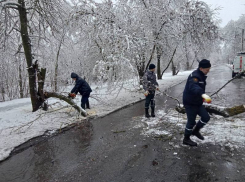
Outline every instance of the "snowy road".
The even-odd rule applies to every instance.
[[[198,147],[190,148],[181,144],[186,117],[175,112],[172,108],[176,103],[171,100],[167,99],[162,96],[157,96],[156,101],[157,118],[144,119],[144,102],[139,103],[116,112],[104,117],[82,123],[71,129],[49,139],[36,139],[40,142],[35,142],[36,138],[28,144],[32,146],[18,153],[0,164],[0,182],[30,182],[35,181],[50,182],[57,181],[61,182],[65,181],[70,182],[101,182],[105,181],[126,182],[132,181],[139,182],[197,182],[210,182],[217,181],[221,182],[244,181],[245,176],[244,131],[244,115],[226,120],[216,116],[212,117],[208,127],[203,131],[206,142],[200,143]],[[244,85],[244,79],[239,79],[229,84],[219,95],[213,98],[213,103],[229,106],[245,103]],[[228,67],[223,66],[218,68],[213,68],[208,78],[207,93],[213,93],[231,78],[231,73]],[[173,88],[169,93],[181,100],[184,83]],[[19,150],[24,149],[28,143],[24,147],[20,147]],[[231,136],[237,135],[235,139]],[[215,129],[219,127],[221,131]]]

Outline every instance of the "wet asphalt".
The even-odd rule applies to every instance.
[[[207,143],[194,147],[183,146],[181,142],[183,135],[183,131],[178,129],[174,126],[168,125],[163,121],[159,127],[166,128],[168,126],[174,137],[170,138],[142,135],[142,129],[147,126],[142,126],[142,121],[144,118],[144,101],[143,101],[108,115],[104,117],[82,122],[68,130],[62,132],[51,137],[49,136],[38,137],[18,147],[7,160],[0,163],[0,182],[92,182],[128,182],[132,181],[139,182],[208,182],[216,181],[223,182],[245,182],[245,157],[244,148],[232,149]],[[232,82],[221,91],[218,96],[213,96],[213,103],[225,106],[231,106],[245,103],[244,91],[245,87],[244,79],[237,79]],[[208,76],[207,94],[212,94],[231,78],[231,70],[225,66],[212,68]],[[156,110],[164,109],[167,111],[175,106],[176,102],[159,94],[156,98]],[[168,91],[169,94],[181,100],[185,82],[176,86]]]

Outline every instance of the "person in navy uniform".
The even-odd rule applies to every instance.
[[[150,117],[155,117],[155,102],[154,98],[155,94],[155,90],[159,90],[159,86],[157,80],[156,82],[155,66],[154,64],[150,64],[149,66],[149,70],[145,72],[145,73],[143,77],[143,88],[145,91],[144,95],[146,96],[145,103],[145,117],[149,118]],[[149,106],[151,103],[151,115],[149,115]]]
[[[71,78],[75,81],[75,85],[73,89],[72,88],[71,93],[77,94],[79,92],[82,96],[81,102],[81,106],[84,110],[85,108],[85,104],[87,109],[90,109],[89,100],[90,94],[92,91],[92,90],[87,82],[76,74],[77,73],[71,73]],[[74,98],[76,96],[75,94]]]
[[[203,102],[211,103],[211,99],[206,93],[205,95],[206,80],[207,76],[206,76],[210,70],[211,66],[211,64],[209,60],[204,59],[199,62],[199,64],[198,69],[192,72],[189,76],[187,80],[183,94],[183,104],[185,108],[187,116],[187,122],[184,135],[183,144],[191,146],[197,146],[197,143],[191,140],[190,137],[192,135],[196,136],[199,140],[204,140],[204,138],[200,133],[200,129],[204,127],[204,125],[206,125],[210,119],[210,117],[208,113],[203,105]],[[200,120],[196,123],[196,116],[198,115],[200,116]]]

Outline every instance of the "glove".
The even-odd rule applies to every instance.
[[[143,93],[145,94],[143,95],[148,96],[149,92],[150,91],[147,91]]]
[[[159,91],[159,87],[156,87],[156,90]]]
[[[206,94],[202,94],[202,99],[203,97],[204,102],[209,103],[211,103],[211,98]]]
[[[73,99],[76,97],[76,94],[72,93],[69,93],[68,96],[69,97]]]

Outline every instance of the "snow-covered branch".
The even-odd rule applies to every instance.
[[[14,1],[9,1],[4,0],[0,1],[0,6],[4,7],[5,8],[12,8],[17,9],[18,6],[22,6],[20,4]]]
[[[211,104],[207,104],[205,103],[204,105],[206,109],[209,113],[214,113],[212,114],[220,115],[224,117],[229,117],[237,115],[245,112],[245,105],[241,105],[232,107],[229,108],[216,105]],[[186,113],[185,109],[182,104],[181,106],[177,106],[176,109],[179,113],[184,113],[182,114]]]
[[[84,116],[87,116],[87,112],[83,109],[78,106],[77,105],[72,99],[66,96],[53,92],[45,92],[44,94],[45,98],[48,98],[53,97],[58,98],[66,102],[76,109],[76,110]]]
[[[220,91],[228,84],[235,79],[240,78],[238,77],[242,77],[240,76],[245,73],[245,71],[242,72],[238,74],[227,82],[228,83],[225,83],[222,87],[212,94],[211,93],[211,97],[218,93]]]

